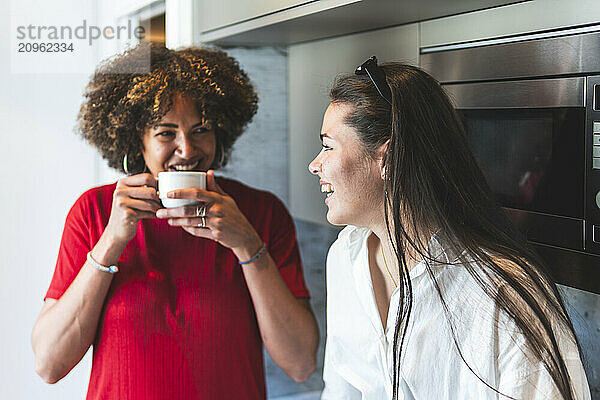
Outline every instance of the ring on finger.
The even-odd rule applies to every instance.
[[[202,203],[196,206],[196,216],[199,217],[205,217],[206,215],[206,204],[204,203]]]

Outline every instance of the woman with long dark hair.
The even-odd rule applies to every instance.
[[[555,285],[540,261],[510,224],[496,202],[468,146],[466,135],[454,108],[437,81],[417,67],[392,62],[378,66],[375,58],[369,59],[352,74],[337,78],[330,92],[331,102],[325,114],[321,134],[323,149],[308,168],[320,178],[321,190],[327,194],[328,221],[336,225],[347,225],[331,248],[327,259],[327,335],[323,399],[506,399],[590,399],[590,394],[572,326]]]

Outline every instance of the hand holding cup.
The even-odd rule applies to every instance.
[[[175,208],[169,208],[158,210],[156,214],[157,218],[168,219],[170,225],[180,226],[189,233],[195,236],[214,240],[233,250],[244,248],[259,248],[263,241],[237,206],[236,202],[219,187],[215,180],[214,171],[210,170],[206,174],[206,188],[193,187],[173,190],[164,194],[161,184],[163,175],[159,174],[160,198],[166,206],[163,195],[166,194],[167,200],[184,200],[192,202],[190,204]]]
[[[188,171],[169,171],[167,172],[159,172],[158,177],[158,189],[160,199],[165,208],[172,208],[181,207],[189,205],[196,205],[200,203],[199,200],[183,198],[172,198],[168,197],[168,193],[177,190],[193,188],[205,190],[206,186],[206,172]]]
[[[150,218],[155,218],[156,211],[162,207],[156,191],[157,184],[156,180],[149,172],[125,177],[118,181],[114,192],[111,213],[105,232],[108,235],[114,240],[118,242],[127,243],[134,237],[137,229],[137,224],[141,219]]]

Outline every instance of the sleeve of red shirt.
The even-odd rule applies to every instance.
[[[86,192],[78,199],[68,213],[64,227],[55,269],[49,288],[44,298],[48,298],[59,299],[64,293],[76,277],[86,260],[87,253],[91,250],[90,242],[89,217],[89,201],[88,203],[89,192]]]
[[[267,246],[269,253],[278,267],[281,275],[284,281],[294,296],[298,298],[310,298],[309,292],[304,281],[301,262],[294,224],[292,218],[283,204],[280,200],[273,196],[273,202]]]

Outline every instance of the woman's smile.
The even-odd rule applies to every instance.
[[[352,109],[349,105],[331,103],[325,113],[321,132],[322,150],[309,165],[310,172],[319,176],[320,191],[326,194],[325,203],[328,207],[327,219],[331,223],[337,225],[343,225],[347,224],[360,225],[369,220],[372,212],[381,208],[383,196],[383,187],[379,164],[375,159],[367,156],[355,130],[345,123],[345,119]]]
[[[333,195],[334,191],[334,189],[333,185],[325,182],[320,181],[321,188],[321,192],[325,193],[326,194],[325,203],[327,204],[329,198]]]
[[[176,163],[168,166],[168,170],[171,171],[192,171],[196,170],[200,163],[200,161],[199,160],[192,163]]]

